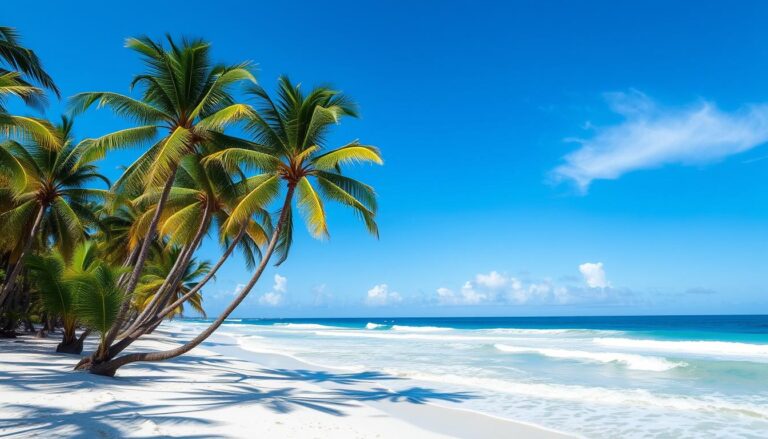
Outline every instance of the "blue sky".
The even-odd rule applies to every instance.
[[[598,314],[768,313],[768,181],[768,27],[768,3],[754,1],[727,6],[713,2],[597,2],[541,1],[519,2],[335,2],[332,7],[316,2],[183,2],[139,1],[114,6],[88,1],[48,4],[31,14],[24,7],[4,11],[3,24],[16,27],[44,62],[66,96],[82,91],[127,91],[130,78],[142,68],[133,53],[122,47],[125,36],[197,35],[212,41],[214,58],[225,62],[255,61],[260,82],[270,89],[282,72],[308,85],[329,82],[353,96],[361,106],[362,118],[341,124],[332,139],[340,144],[356,138],[382,148],[386,166],[354,171],[379,190],[381,240],[371,239],[349,211],[329,209],[331,241],[318,243],[301,232],[288,262],[268,272],[236,314],[245,316],[565,315]],[[215,284],[205,289],[205,305],[213,315],[251,275],[239,259],[224,266]],[[81,116],[76,126],[79,136],[97,136],[128,125],[105,110]],[[113,178],[137,153],[120,151],[103,162],[104,171]],[[213,261],[219,254],[215,242],[206,242],[200,255]],[[46,113],[54,118],[65,105],[53,102]]]

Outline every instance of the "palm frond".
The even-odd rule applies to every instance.
[[[313,159],[313,164],[317,169],[324,170],[332,170],[343,164],[358,162],[372,162],[381,165],[383,161],[377,148],[353,142],[353,143],[318,156]]]
[[[326,217],[322,201],[320,197],[306,177],[302,177],[297,184],[297,190],[298,196],[297,205],[305,220],[308,229],[313,237],[318,238],[323,238],[328,236]]]

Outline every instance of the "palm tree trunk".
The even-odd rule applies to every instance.
[[[155,320],[162,319],[179,306],[192,297],[205,286],[208,281],[213,278],[218,270],[228,258],[244,235],[246,227],[245,224],[241,230],[231,243],[224,253],[217,262],[200,282],[197,283],[191,290],[171,304],[166,307],[155,315]]]
[[[202,218],[191,243],[183,249],[176,261],[170,272],[155,294],[149,305],[141,312],[127,332],[130,332],[146,321],[147,317],[155,313],[159,307],[163,307],[168,302],[170,295],[175,289],[181,279],[191,260],[194,253],[201,243],[210,223],[211,204],[206,202]]]
[[[257,282],[268,264],[275,249],[283,226],[286,220],[295,188],[291,183],[288,189],[280,217],[263,257],[253,276],[245,287],[212,324],[196,337],[178,348],[159,352],[145,353],[135,353],[122,356],[112,360],[91,366],[90,372],[98,375],[113,376],[119,368],[127,364],[140,361],[161,361],[177,357],[193,349],[205,340],[220,327],[220,326],[246,297]]]
[[[0,305],[1,305],[15,285],[15,280],[20,272],[23,265],[24,258],[29,252],[33,243],[44,214],[45,206],[41,204],[29,233],[28,237],[14,267],[8,276],[0,294]]]
[[[137,285],[148,256],[149,250],[157,232],[157,227],[163,210],[174,182],[176,172],[176,168],[174,168],[164,187],[152,218],[147,235],[142,243],[135,265],[125,289],[125,297],[117,316],[115,323],[102,341],[103,346],[98,346],[96,360],[99,361],[105,361],[109,358],[103,358],[103,355],[109,353],[109,347],[115,339],[124,322],[125,317],[130,307],[131,297]]]
[[[179,298],[173,303],[167,306],[154,315],[152,319],[147,321],[147,324],[138,327],[131,331],[126,331],[126,335],[117,343],[110,348],[110,358],[121,352],[133,342],[141,336],[147,333],[152,329],[156,328],[164,318],[180,305],[186,301],[203,288],[208,281],[214,277],[217,271],[229,257],[245,234],[246,226],[244,225],[238,234],[230,244],[224,253],[208,273],[199,283],[183,296]]]

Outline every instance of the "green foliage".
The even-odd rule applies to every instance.
[[[154,297],[157,290],[171,273],[174,264],[181,254],[181,247],[172,247],[168,251],[155,254],[151,261],[146,265],[144,273],[134,295],[134,305],[137,310],[142,311]],[[197,285],[197,281],[210,271],[210,264],[206,262],[200,262],[193,258],[183,271],[181,280],[171,296],[173,301],[184,295]],[[203,295],[199,292],[191,296],[188,303],[196,312],[205,317],[205,312],[202,306]],[[182,314],[185,308],[182,303],[169,317]]]
[[[54,251],[46,255],[28,255],[26,263],[32,280],[35,285],[42,303],[43,309],[51,314],[60,316],[65,319],[74,319],[75,288],[72,281],[65,276],[66,264],[64,258],[60,252]]]
[[[215,164],[231,172],[237,169],[255,170],[261,174],[245,179],[246,192],[232,208],[227,229],[232,232],[241,221],[256,214],[256,210],[270,203],[279,194],[278,180],[296,189],[296,205],[311,235],[317,238],[326,238],[328,234],[325,200],[333,201],[350,208],[362,219],[371,235],[378,236],[378,228],[374,219],[377,207],[375,192],[371,187],[342,174],[342,166],[354,163],[383,163],[378,149],[355,141],[336,149],[327,149],[326,138],[331,128],[344,117],[357,115],[356,105],[343,93],[326,87],[315,87],[305,94],[299,84],[294,84],[286,77],[281,77],[278,82],[277,96],[273,99],[262,87],[254,85],[247,90],[256,102],[256,113],[250,118],[247,129],[254,141],[254,145],[237,145],[211,153],[202,162],[208,166]],[[285,220],[279,236],[276,250],[279,264],[286,260],[293,238],[293,212],[290,205],[284,213]]]
[[[40,61],[35,52],[21,45],[19,36],[13,27],[0,26],[0,60],[4,61],[10,68],[21,72],[44,87],[51,89],[58,96],[59,92],[52,79],[44,70]]]
[[[214,236],[227,250],[235,239],[249,267],[254,267],[273,236],[277,237],[276,264],[287,259],[293,239],[294,210],[298,211],[312,236],[322,239],[329,236],[325,204],[333,201],[349,208],[364,222],[369,232],[378,237],[376,194],[372,187],[343,174],[343,168],[356,163],[383,164],[378,148],[353,141],[336,149],[326,142],[331,129],[346,117],[357,117],[357,107],[345,94],[327,87],[305,89],[282,76],[273,97],[256,83],[249,64],[216,64],[211,61],[209,43],[195,39],[157,41],[147,37],[129,38],[125,45],[138,54],[145,68],[131,82],[132,97],[105,91],[80,93],[69,99],[72,116],[93,108],[107,108],[136,125],[79,142],[74,139],[70,117],[56,124],[42,119],[6,114],[3,105],[5,98],[21,99],[31,105],[43,104],[44,88],[59,93],[32,51],[22,47],[14,30],[0,26],[0,150],[0,256],[6,264],[27,263],[28,274],[20,276],[30,280],[41,308],[50,314],[61,316],[72,333],[78,322],[102,334],[100,353],[105,353],[105,336],[116,323],[121,306],[131,304],[136,311],[145,310],[160,289],[171,294],[157,297],[162,307],[190,293],[212,268],[194,257],[200,236]],[[96,162],[117,149],[142,148],[139,158],[127,166],[114,185],[100,174]],[[152,236],[148,261],[143,267],[138,286],[130,297],[122,290],[120,277],[134,264],[147,236]],[[244,83],[253,105],[236,101],[234,89]],[[185,304],[205,316],[199,290]],[[249,139],[237,138],[225,132],[238,127]],[[295,195],[287,202],[274,206],[286,192]],[[274,218],[282,218],[280,233],[275,235]],[[182,279],[171,291],[166,279]],[[184,312],[184,303],[171,316]],[[107,189],[93,188],[102,182]]]
[[[83,324],[99,332],[102,338],[109,330],[115,321],[123,299],[123,293],[119,286],[118,281],[120,275],[124,273],[125,269],[112,267],[102,262],[96,262],[86,271],[72,275],[72,280],[77,296],[75,303],[75,311],[78,318]]]
[[[14,141],[0,142],[0,167],[10,171],[5,178],[0,178],[0,184],[4,179],[13,195],[7,208],[0,212],[0,228],[4,230],[4,239],[0,239],[0,250],[11,251],[22,247],[29,238],[29,228],[40,208],[45,212],[40,228],[40,241],[58,247],[68,258],[76,244],[85,239],[89,228],[95,224],[96,217],[92,204],[112,197],[107,191],[85,187],[91,183],[100,181],[109,187],[109,182],[98,170],[92,160],[84,155],[88,147],[87,142],[76,143],[72,136],[72,120],[64,117],[58,125],[50,124],[55,135],[55,145],[43,145],[34,141],[22,143]]]

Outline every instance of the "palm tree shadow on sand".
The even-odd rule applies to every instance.
[[[216,421],[200,419],[197,413],[237,405],[259,405],[278,414],[287,414],[299,409],[307,409],[333,416],[347,416],[347,410],[369,402],[385,402],[401,404],[424,404],[432,402],[460,403],[479,396],[466,392],[443,392],[423,387],[388,389],[381,386],[382,381],[395,381],[401,378],[372,371],[336,373],[324,370],[292,369],[250,369],[245,362],[216,356],[188,355],[160,364],[145,363],[134,366],[136,375],[108,378],[70,370],[67,362],[51,361],[50,345],[29,343],[18,347],[32,356],[29,360],[13,362],[16,367],[0,371],[0,391],[13,388],[25,391],[42,391],[51,396],[79,390],[102,391],[107,394],[120,388],[142,388],[153,386],[159,398],[151,403],[117,400],[105,402],[85,411],[47,405],[23,404],[5,404],[0,412],[0,438],[48,435],[82,438],[101,437],[122,437],[128,425],[143,425],[150,429],[188,425],[214,425]],[[210,372],[209,379],[195,381],[201,387],[180,391],[177,385],[164,389],[166,384],[188,383],[188,375],[202,367]],[[311,383],[320,386],[316,391],[280,385],[282,381]],[[332,384],[336,388],[323,388],[322,384]],[[161,433],[150,433],[151,437],[163,437]],[[192,439],[203,436],[173,436]]]
[[[188,396],[176,398],[176,400],[190,403],[198,409],[216,409],[242,404],[260,404],[277,413],[289,413],[298,408],[305,408],[336,416],[345,416],[344,408],[354,407],[365,401],[387,401],[398,403],[425,404],[431,402],[460,402],[478,397],[468,392],[440,392],[429,388],[415,387],[398,390],[380,388],[366,389],[337,389],[325,392],[308,392],[289,387],[275,389],[263,390],[244,384],[239,384],[223,389],[194,391]]]
[[[5,410],[14,413],[9,417],[0,417],[0,430],[8,430],[12,433],[0,433],[0,437],[35,437],[39,436],[64,437],[82,439],[90,439],[94,437],[115,438],[124,437],[125,431],[117,427],[121,423],[130,424],[138,418],[147,418],[143,425],[151,428],[155,426],[165,426],[172,427],[184,424],[211,425],[211,421],[175,415],[139,413],[165,408],[163,405],[150,405],[127,401],[110,401],[101,404],[87,411],[71,411],[54,407],[41,407],[24,404],[13,404],[5,406]],[[171,436],[156,434],[151,437],[172,437],[190,439],[209,437],[211,435],[175,435]]]

